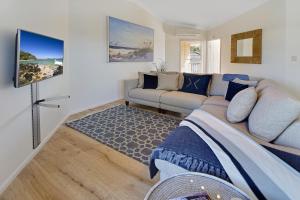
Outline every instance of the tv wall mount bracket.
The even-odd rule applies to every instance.
[[[41,142],[41,138],[40,121],[40,107],[54,108],[58,109],[62,107],[58,104],[50,104],[46,103],[49,102],[64,99],[69,99],[70,97],[69,95],[63,96],[52,97],[52,98],[39,99],[39,84],[37,83],[32,83],[31,86],[31,92],[32,112],[32,121],[33,141],[33,149],[37,148]]]

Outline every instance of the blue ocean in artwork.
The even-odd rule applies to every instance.
[[[154,30],[150,28],[131,23],[129,22],[112,17],[109,17],[109,62],[151,62],[153,61],[154,37]]]
[[[64,46],[64,42],[61,40],[53,38],[30,32],[22,30],[18,33],[20,34],[19,60],[18,79],[18,85],[21,86],[25,85],[45,79],[58,75],[63,73],[63,66]]]

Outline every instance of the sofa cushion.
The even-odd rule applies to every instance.
[[[225,96],[225,94],[226,94],[229,82],[227,81],[223,81],[223,74],[213,74],[212,76],[212,80],[210,90],[210,95],[213,96]]]
[[[228,87],[225,99],[229,101],[231,101],[234,97],[237,94],[241,91],[248,88],[250,86],[246,85],[245,85],[237,83],[230,81]]]
[[[204,101],[203,105],[212,105],[223,106],[228,107],[228,106],[230,102],[226,100],[225,100],[224,96],[210,96]]]
[[[158,73],[158,84],[157,89],[162,90],[167,90],[171,91],[174,90],[178,90],[178,80],[179,74],[172,74]]]
[[[129,97],[133,98],[140,99],[147,101],[156,102],[158,103],[162,94],[166,93],[168,91],[163,90],[149,89],[136,88],[129,91]]]
[[[207,96],[208,88],[209,84],[211,80],[211,75],[204,75],[192,74],[184,73],[184,82],[181,91],[189,93],[200,94],[198,95],[203,95]]]
[[[222,120],[223,121],[227,121],[226,118],[227,107],[222,106],[210,105],[202,105],[200,108],[200,109],[205,111]]]
[[[272,81],[270,80],[264,79],[266,80],[261,80],[258,84],[256,88],[257,93],[260,94],[264,91],[263,90],[269,87],[273,87],[277,88],[276,84]]]
[[[168,92],[163,94],[161,98],[161,103],[169,105],[187,109],[196,109],[200,107],[203,103],[207,97],[202,95],[199,95],[191,93],[187,93],[179,91],[171,91],[173,92]]]
[[[227,120],[231,122],[232,123],[236,123],[240,122],[244,120],[248,117],[256,103],[257,99],[257,95],[256,91],[254,87],[251,87],[241,91],[237,94],[234,97],[230,103],[228,107],[227,114]]]
[[[227,120],[226,114],[227,112],[227,107],[222,106],[210,105],[203,105],[199,108],[211,114],[224,122],[237,129],[238,130],[242,131],[244,133],[249,135],[250,134],[248,128],[247,123],[245,122],[237,123],[233,124],[228,121]]]
[[[299,120],[297,120],[286,129],[274,142],[276,144],[285,146],[295,148],[300,149],[300,118],[297,119]]]
[[[257,137],[269,142],[277,138],[293,121],[297,119],[300,113],[300,103],[287,95],[283,92],[277,89],[272,87],[267,87],[269,88],[264,89],[256,105],[250,115],[249,120],[249,128],[251,133]]]

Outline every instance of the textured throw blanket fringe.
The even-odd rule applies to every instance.
[[[177,154],[176,152],[169,150],[159,147],[161,148],[158,148],[154,151],[152,156],[158,159],[164,160],[184,168],[190,171],[195,172],[199,172],[212,175],[223,179],[229,182],[230,182],[230,180],[228,176],[224,170],[213,165],[205,161],[198,159],[196,159],[190,156],[181,154]],[[155,175],[151,174],[152,178]]]

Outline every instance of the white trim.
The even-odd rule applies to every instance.
[[[84,115],[79,118],[74,119],[66,121],[66,123],[69,123],[75,121],[80,120],[86,117],[93,115],[97,113],[102,112],[106,110],[110,109],[117,106],[124,105],[121,103],[116,104],[118,103],[114,104],[108,107],[104,108],[100,110],[97,110],[93,112],[89,112],[88,114]],[[96,106],[95,108],[97,108]]]
[[[86,111],[93,109],[96,109],[97,107],[104,106],[104,105],[116,103],[118,101],[124,100],[125,102],[125,99],[123,98],[118,98],[120,99],[104,102],[99,104],[99,103],[91,105],[89,105],[83,108],[78,109],[74,111],[69,112],[69,116],[73,116],[72,115],[80,113]]]
[[[184,36],[182,35],[180,36],[176,34],[177,37],[181,37],[179,39],[179,64],[180,62],[179,68],[180,66],[179,72],[184,73],[185,71],[181,69],[183,69],[182,62],[183,62],[182,57],[182,42],[199,42],[201,45],[201,51],[202,53],[201,60],[202,70],[201,68],[202,74],[205,70],[204,67],[206,64],[206,46],[205,44],[206,40],[202,40],[204,39],[200,38],[201,34],[198,34],[198,36],[195,35],[193,36],[190,35],[190,37],[184,38]],[[190,72],[188,73],[192,73],[194,72]]]
[[[0,194],[2,194],[15,179],[20,173],[32,160],[40,151],[44,146],[56,132],[61,125],[65,122],[70,115],[68,113],[57,125],[43,140],[38,147],[29,154],[25,159],[10,175],[0,186]]]

